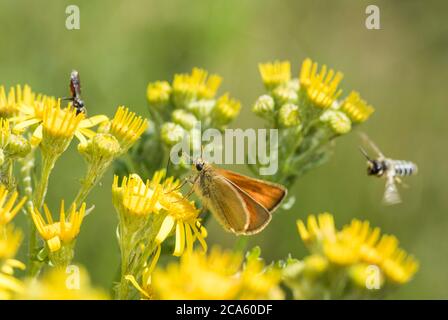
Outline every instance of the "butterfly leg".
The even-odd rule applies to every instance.
[[[186,178],[182,181],[182,183],[181,184],[174,188],[164,193],[169,193],[180,190],[185,184],[189,182],[192,183],[192,181],[195,181],[191,179],[194,177],[190,176]]]
[[[194,190],[194,186],[197,181],[199,177],[199,175],[197,175],[194,179],[193,181],[191,176],[183,181],[185,181],[185,183],[190,182],[192,185],[189,191],[184,195],[182,199],[176,201],[174,202],[179,202],[179,201],[187,199],[193,194]]]

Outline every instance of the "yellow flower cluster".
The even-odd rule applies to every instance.
[[[136,174],[124,178],[119,186],[119,178],[115,175],[112,187],[114,204],[119,214],[121,221],[128,226],[132,226],[139,217],[145,219],[148,215],[155,214],[161,218],[161,224],[156,234],[155,239],[156,244],[159,245],[175,230],[175,242],[174,255],[178,256],[182,255],[185,249],[191,252],[195,240],[198,240],[206,251],[206,242],[205,244],[206,230],[201,225],[198,216],[200,212],[195,206],[193,201],[189,201],[176,189],[180,182],[171,177],[162,181],[164,174],[163,170],[155,173],[152,179],[145,182]],[[137,227],[141,227],[141,222],[137,222]]]
[[[249,260],[243,267],[243,256],[239,253],[224,251],[213,248],[208,256],[200,252],[195,252],[182,256],[180,262],[169,264],[166,269],[156,269],[153,274],[152,287],[152,294],[159,299],[185,299],[189,300],[204,299],[264,299],[283,298],[278,288],[280,277],[278,270],[266,268],[261,260]]]
[[[89,128],[93,127],[108,120],[107,116],[101,115],[95,116],[86,119],[83,113],[76,115],[76,110],[70,107],[66,108],[61,108],[61,101],[52,97],[44,96],[40,96],[29,104],[20,106],[18,115],[9,119],[14,124],[13,131],[21,134],[25,129],[34,126],[31,142],[35,147],[40,144],[44,134],[50,139],[56,139],[71,140],[74,134],[81,142],[85,142],[86,138],[90,138],[95,134]]]
[[[239,101],[232,98],[226,93],[220,97],[216,97],[217,90],[219,89],[222,79],[220,76],[214,74],[210,75],[207,71],[199,68],[193,68],[192,73],[179,74],[175,74],[172,84],[165,81],[157,81],[149,84],[147,90],[147,98],[156,128],[161,133],[158,136],[163,145],[170,147],[178,143],[183,139],[190,139],[194,130],[196,125],[200,122],[202,131],[208,128],[214,128],[222,130],[238,115],[242,105]]]
[[[300,220],[297,223],[299,233],[303,241],[311,248],[312,252],[322,254],[327,258],[330,263],[341,266],[351,266],[359,263],[378,266],[390,282],[398,284],[403,284],[409,281],[418,269],[418,263],[414,257],[410,256],[402,249],[398,247],[398,241],[396,237],[391,235],[381,235],[380,228],[371,228],[368,221],[353,220],[350,224],[345,226],[339,231],[336,230],[334,223],[333,216],[328,213],[324,213],[317,216],[312,215],[308,217],[307,224]]]

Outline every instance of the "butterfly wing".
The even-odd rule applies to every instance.
[[[244,234],[248,235],[257,233],[263,230],[268,224],[272,218],[272,214],[264,207],[256,201],[247,193],[241,189],[237,186],[234,186],[239,193],[245,203],[247,212],[249,217],[249,223],[245,230]]]
[[[249,218],[247,208],[244,200],[240,194],[231,183],[224,178],[218,175],[214,175],[210,176],[201,176],[197,184],[195,184],[195,193],[201,198],[203,205],[213,213],[216,218],[226,230],[238,234],[244,234],[249,224]]]
[[[229,180],[232,184],[236,186],[247,194],[254,201],[262,206],[270,212],[274,211],[285,197],[287,194],[287,190],[281,185],[261,180],[238,174],[234,172],[228,170],[220,169],[215,169],[217,173]]]

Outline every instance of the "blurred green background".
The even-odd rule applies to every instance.
[[[390,298],[448,298],[448,220],[447,181],[448,173],[446,84],[448,61],[448,3],[440,1],[352,1],[269,1],[263,0],[89,1],[44,0],[36,1],[2,0],[0,4],[0,83],[6,86],[29,83],[35,91],[57,96],[68,95],[68,76],[72,69],[80,70],[83,86],[83,93],[90,115],[104,113],[111,116],[118,105],[124,104],[140,114],[147,115],[145,92],[148,81],[171,79],[175,72],[188,72],[195,65],[224,76],[221,92],[228,91],[243,102],[242,114],[232,126],[245,128],[263,124],[250,113],[251,105],[264,91],[257,69],[257,63],[277,59],[290,59],[293,64],[294,74],[298,74],[301,61],[307,56],[344,72],[345,76],[342,86],[346,93],[353,88],[376,108],[375,115],[362,127],[389,157],[413,160],[419,165],[420,174],[407,180],[411,188],[402,190],[403,204],[391,207],[380,205],[384,182],[365,176],[365,163],[357,149],[360,140],[355,133],[337,140],[336,154],[329,163],[303,177],[291,192],[298,198],[295,207],[287,212],[278,212],[267,230],[249,240],[251,245],[259,244],[267,261],[283,258],[289,253],[301,258],[306,252],[296,232],[295,220],[308,214],[329,211],[335,215],[339,227],[356,217],[367,219],[387,233],[396,234],[405,249],[418,257],[422,266],[414,280],[393,294]],[[115,237],[116,215],[111,202],[111,171],[89,197],[89,203],[96,204],[96,210],[84,222],[78,242],[76,260],[88,268],[94,282],[107,288],[113,280],[118,266],[119,253]],[[72,143],[71,150],[63,155],[51,177],[48,202],[51,208],[56,209],[61,198],[73,199],[86,166]],[[235,237],[225,233],[213,220],[209,225],[209,242],[232,248]],[[65,28],[65,7],[70,4],[78,4],[81,12],[81,29],[70,31]],[[381,30],[366,30],[365,25],[365,7],[370,4],[377,4],[381,11]],[[22,216],[18,221],[25,226]]]

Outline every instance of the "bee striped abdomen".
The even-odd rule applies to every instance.
[[[393,167],[396,175],[399,176],[409,176],[413,175],[417,173],[417,166],[413,163],[409,161],[398,160],[394,160],[393,163]]]

